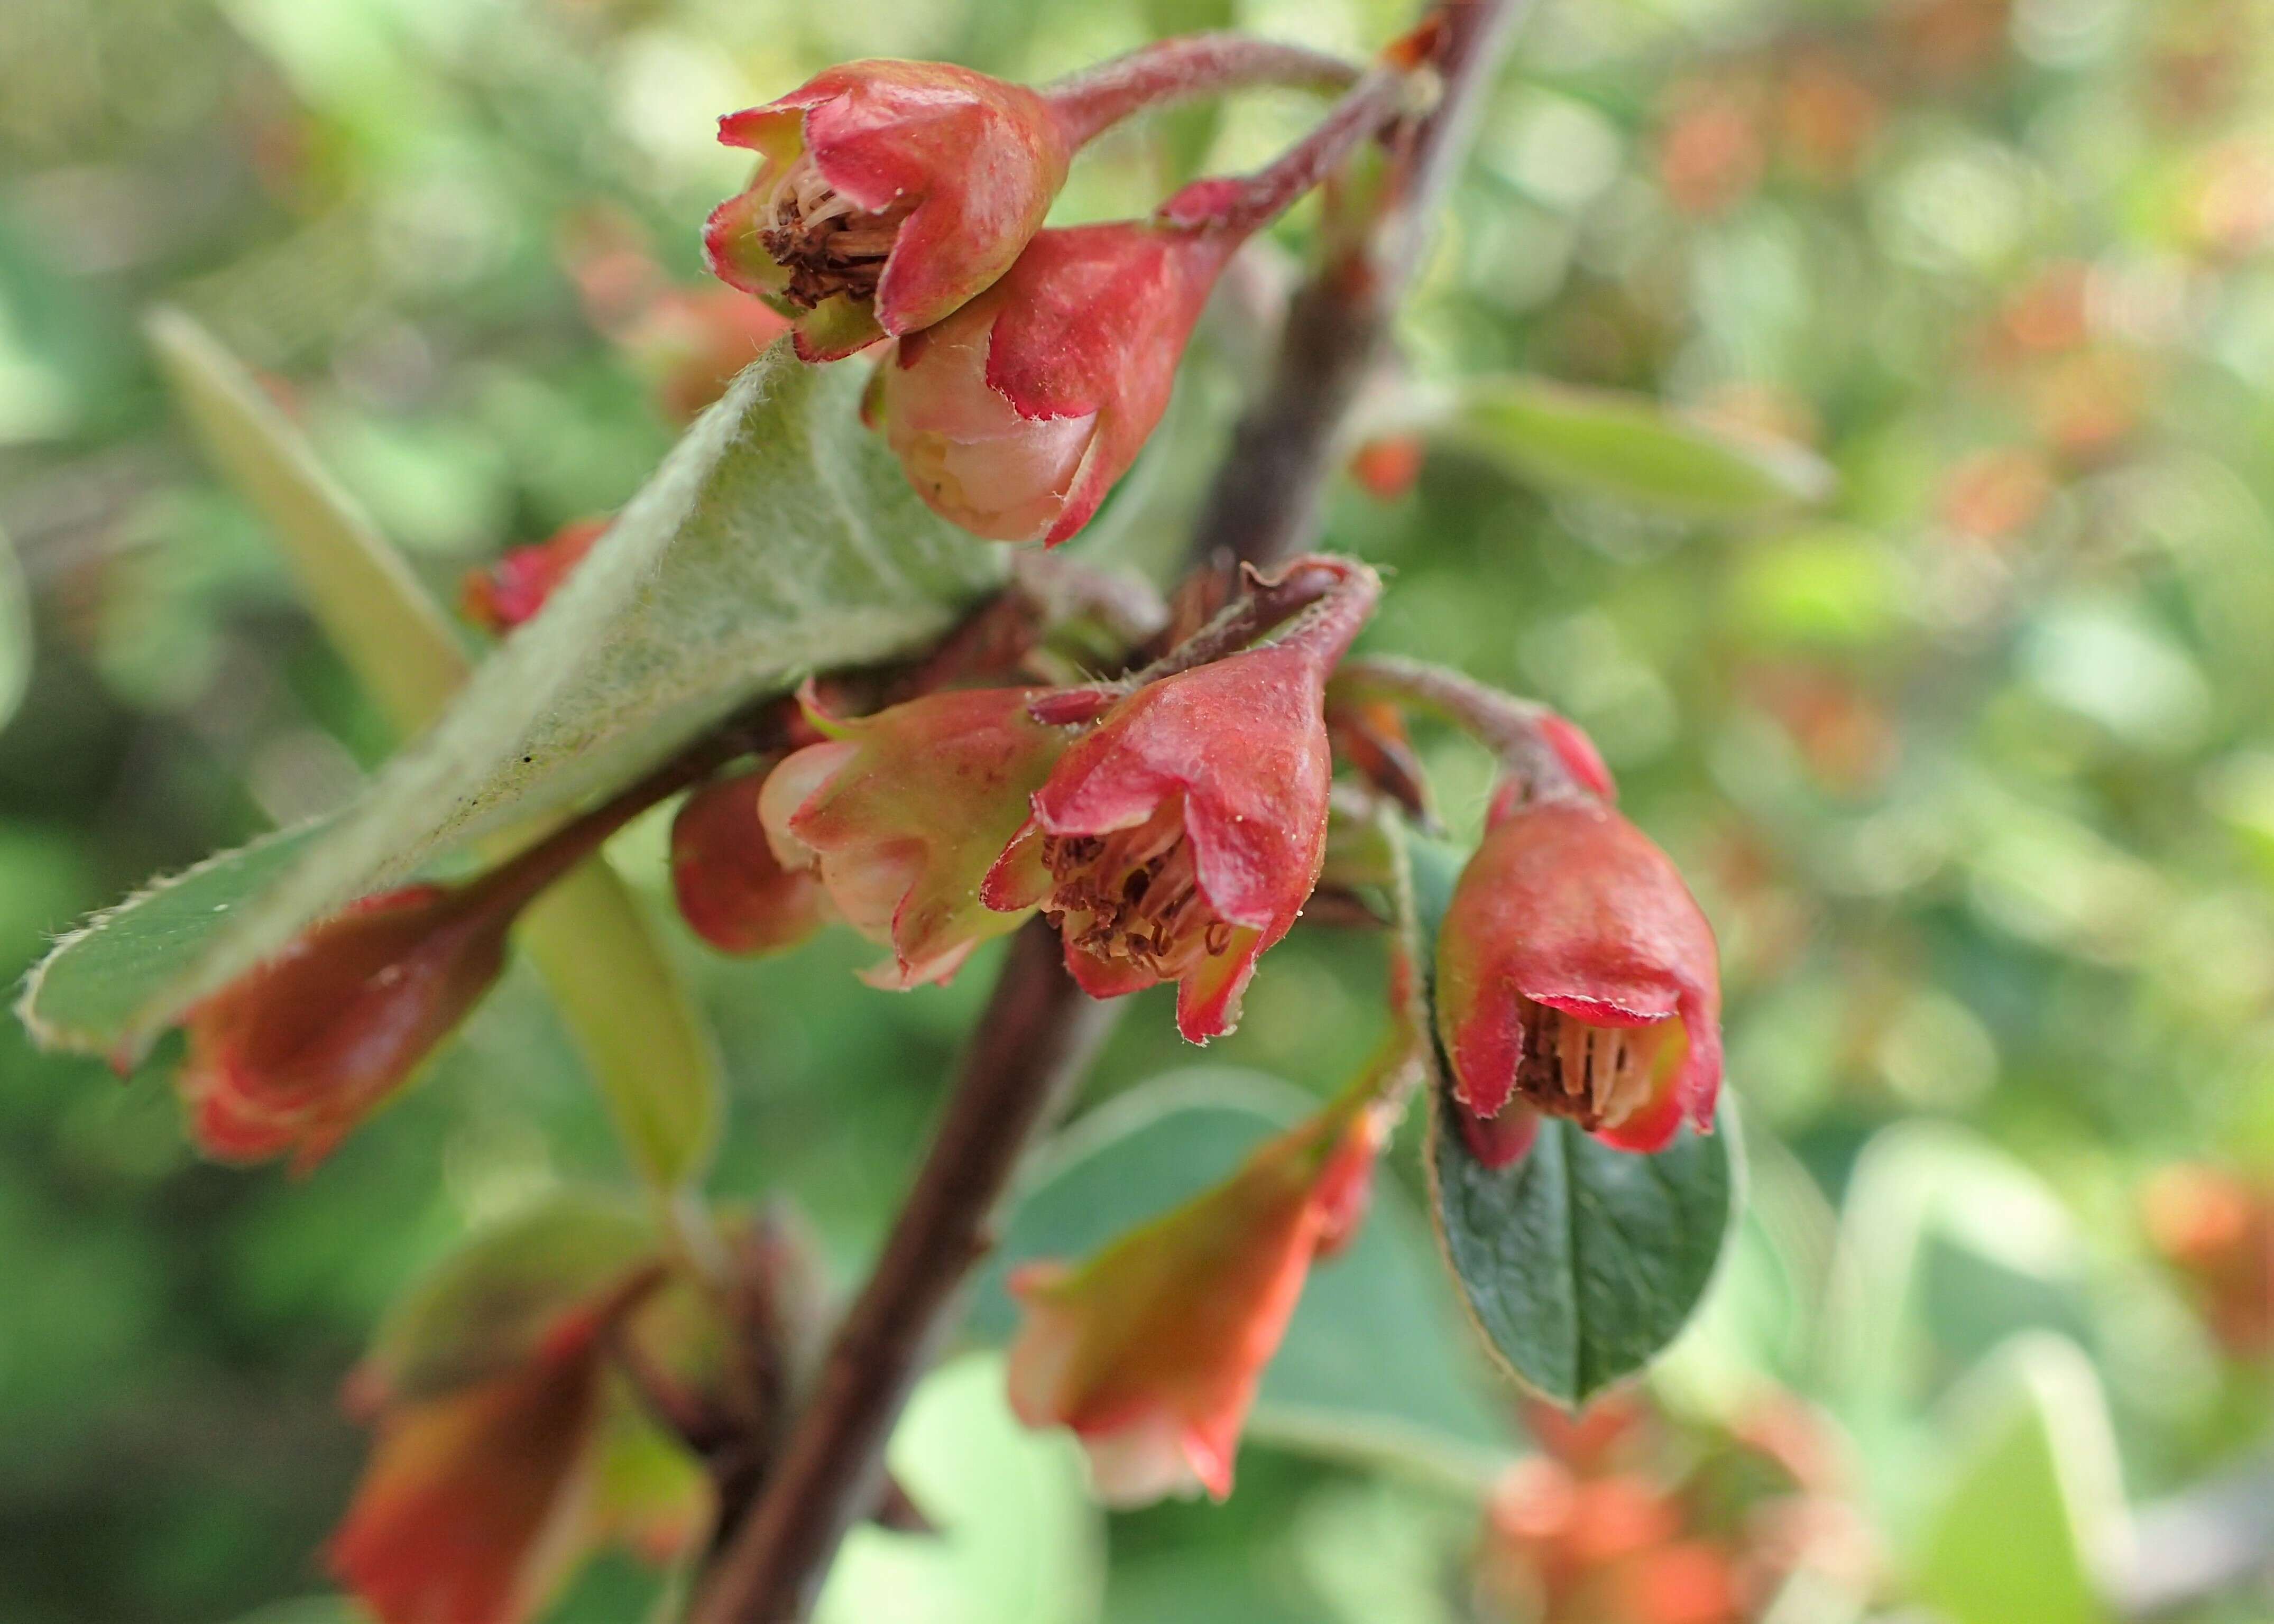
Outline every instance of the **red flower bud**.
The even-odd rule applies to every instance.
[[[375,1453],[327,1556],[334,1572],[384,1624],[516,1624],[540,1608],[584,1552],[592,1532],[592,1482],[606,1435],[606,1334],[654,1282],[649,1274],[596,1302],[563,1313],[525,1361],[484,1380],[440,1395],[405,1397],[382,1392]]]
[[[1370,570],[1350,572],[1348,589],[1314,605],[1276,641],[1146,685],[1119,701],[1066,754],[1032,799],[1033,814],[987,876],[982,891],[989,906],[1015,913],[1042,906],[1063,931],[1067,969],[1093,997],[1111,997],[1171,979],[1179,981],[1178,1029],[1194,1043],[1231,1031],[1257,959],[1291,929],[1316,883],[1324,857],[1332,766],[1322,699],[1326,678],[1371,609],[1380,589]]]
[[[840,358],[885,335],[910,333],[939,321],[1003,274],[1038,229],[1067,171],[1068,143],[1049,105],[1034,91],[947,64],[871,60],[834,66],[778,101],[721,118],[719,140],[764,155],[749,187],[713,211],[704,234],[710,268],[730,284],[795,309],[796,350],[809,362]]]
[[[684,801],[674,821],[671,841],[673,887],[681,914],[697,935],[716,949],[736,955],[762,955],[795,946],[819,928],[826,915],[826,892],[812,872],[783,868],[768,843],[758,813],[759,789],[770,769],[733,775],[698,789]]]
[[[1568,1116],[1611,1146],[1644,1153],[1663,1148],[1686,1116],[1702,1131],[1711,1124],[1721,1077],[1718,966],[1713,932],[1670,861],[1623,816],[1595,800],[1558,797],[1502,808],[1457,884],[1439,937],[1437,1004],[1440,1034],[1452,1064],[1455,1102],[1483,1122],[1470,1124],[1471,1148],[1492,1166],[1515,1159],[1531,1141],[1525,1115],[1501,1123],[1503,1109]]]
[[[857,720],[840,721],[820,713],[809,690],[803,696],[810,719],[832,738],[791,754],[769,776],[759,798],[758,813],[775,854],[786,868],[816,872],[839,912],[862,934],[892,949],[894,959],[867,973],[877,985],[900,988],[947,980],[978,944],[1011,930],[1020,921],[992,911],[979,899],[979,881],[1023,819],[1029,799],[1065,747],[1065,734],[1028,715],[1028,689],[990,688],[936,693]]]
[[[1166,407],[1184,345],[1238,237],[1228,232],[1135,222],[1041,232],[996,284],[935,327],[902,337],[879,373],[879,413],[886,437],[916,491],[938,515],[978,536],[1057,545],[1081,530],[1133,460]]]
[[[457,890],[419,884],[365,898],[343,914],[311,929],[277,955],[194,1008],[186,1018],[190,1051],[177,1085],[190,1109],[192,1134],[206,1154],[226,1161],[256,1161],[291,1151],[294,1171],[306,1173],[394,1093],[492,986],[503,966],[508,932],[523,896],[479,884]]]
[[[511,548],[486,568],[468,572],[462,587],[461,607],[467,619],[492,633],[501,635],[534,617],[551,596],[614,522],[604,516],[576,521],[563,526],[546,541]]]
[[[1012,1410],[1028,1426],[1068,1425],[1084,1443],[1099,1498],[1126,1506],[1204,1488],[1219,1500],[1230,1492],[1237,1444],[1263,1369],[1278,1348],[1314,1256],[1345,1238],[1363,1207],[1383,1128],[1372,1111],[1333,1109],[1261,1147],[1229,1180],[1118,1241],[1077,1268],[1048,1262],[1022,1267],[1010,1282],[1028,1316],[1009,1356],[1008,1385]]]

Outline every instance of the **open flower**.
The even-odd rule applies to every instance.
[[[1535,1111],[1569,1118],[1615,1147],[1648,1153],[1667,1146],[1685,1117],[1703,1131],[1711,1124],[1721,1077],[1718,966],[1713,932],[1669,859],[1615,809],[1590,797],[1572,795],[1502,805],[1457,886],[1439,934],[1436,1004],[1440,1035],[1451,1063],[1453,1092],[1472,1151],[1488,1165],[1505,1165],[1528,1149]]]
[[[391,1096],[489,989],[503,966],[508,931],[523,898],[479,884],[459,889],[421,884],[375,895],[305,934],[275,956],[195,1007],[186,1018],[190,1050],[177,1085],[190,1109],[192,1134],[206,1154],[222,1160],[255,1162],[290,1151],[295,1171],[307,1171]]]
[[[1111,997],[1171,980],[1178,981],[1178,1029],[1195,1043],[1231,1030],[1257,959],[1291,929],[1316,883],[1324,857],[1332,768],[1322,699],[1326,678],[1371,609],[1379,588],[1371,572],[1349,569],[1347,590],[1313,606],[1275,641],[1142,686],[1117,703],[1066,754],[1032,797],[1032,815],[985,879],[986,905],[1016,914],[1041,906],[1062,930],[1067,969],[1092,996]]]
[[[903,336],[881,367],[876,408],[889,442],[917,493],[942,517],[982,538],[1057,544],[1081,530],[1133,460],[1167,406],[1181,351],[1237,237],[1228,232],[1147,222],[1118,222],[1041,232],[995,285],[933,328]]]
[[[915,331],[937,322],[1002,275],[1035,233],[1065,175],[1070,155],[1066,137],[1047,103],[1033,91],[953,64],[871,59],[834,66],[783,98],[720,119],[719,140],[759,153],[764,159],[748,189],[718,207],[704,231],[710,267],[727,282],[794,310],[797,352],[809,362],[839,358],[885,336]]]
[[[1028,1426],[1067,1425],[1086,1447],[1095,1490],[1108,1503],[1129,1506],[1202,1489],[1219,1500],[1230,1493],[1237,1444],[1263,1369],[1278,1348],[1314,1256],[1345,1242],[1361,1215],[1383,1129],[1376,1112],[1337,1106],[1261,1147],[1227,1181],[1118,1240],[1080,1267],[1033,1263],[1015,1271],[1010,1283],[1027,1316],[1009,1357],[1008,1391],[1013,1411]]]
[[[948,979],[978,944],[1011,930],[1020,920],[993,911],[979,899],[980,881],[1026,815],[1028,801],[1065,747],[1065,733],[1028,715],[1029,689],[983,688],[931,694],[860,719],[842,722],[821,713],[809,690],[804,697],[809,717],[830,738],[794,753],[772,771],[759,796],[759,816],[775,855],[787,870],[816,872],[839,913],[864,936],[892,949],[893,959],[867,974],[877,985],[902,989]]]
[[[701,787],[687,798],[674,820],[671,839],[671,868],[674,895],[682,917],[704,941],[725,952],[749,956],[779,951],[800,943],[819,928],[827,915],[826,892],[810,870],[787,868],[776,858],[760,823],[757,798],[770,768],[733,775]]]

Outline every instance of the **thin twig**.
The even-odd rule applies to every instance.
[[[817,1386],[758,1505],[726,1541],[690,1613],[695,1624],[793,1624],[807,1615],[840,1540],[860,1509],[874,1503],[885,1445],[910,1389],[952,1322],[966,1275],[991,1244],[991,1221],[1026,1147],[1059,1114],[1118,1006],[1089,1002],[1065,974],[1057,935],[1038,919],[1021,929],[975,1032],[926,1159],[871,1275],[837,1334]],[[1282,563],[1308,544],[1344,414],[1374,357],[1392,306],[1410,278],[1421,240],[1417,223],[1431,213],[1525,0],[1445,0],[1444,95],[1406,148],[1399,215],[1380,267],[1354,281],[1347,266],[1310,285],[1291,313],[1274,383],[1245,425],[1194,538],[1193,556]]]
[[[1435,109],[1419,124],[1404,154],[1397,212],[1367,255],[1329,266],[1300,289],[1291,305],[1271,383],[1236,432],[1231,454],[1219,470],[1196,530],[1196,556],[1267,564],[1291,556],[1309,545],[1318,528],[1321,503],[1338,452],[1343,423],[1376,363],[1390,319],[1426,251],[1428,227],[1493,82],[1503,51],[1529,0],[1448,0],[1442,9],[1449,34],[1437,62],[1445,89]]]
[[[950,1325],[968,1270],[991,1247],[993,1218],[1022,1153],[1036,1129],[1054,1117],[1107,1030],[1114,1006],[1091,1002],[1065,976],[1058,935],[1038,918],[1021,929],[975,1031],[928,1154],[872,1274],[839,1329],[814,1393],[759,1503],[718,1560],[693,1615],[697,1624],[778,1624],[805,1618],[843,1533],[880,1492],[883,1447],[912,1386]]]

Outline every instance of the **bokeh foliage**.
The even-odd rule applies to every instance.
[[[1732,1080],[1747,1109],[1756,1190],[1743,1242],[1660,1387],[1705,1410],[1773,1380],[1826,1402],[1853,1433],[1875,1516],[1954,1617],[1971,1606],[1948,1479],[1977,1456],[2030,1484],[2038,1434],[1974,1400],[2058,1336],[2063,1395],[2098,1392],[2124,1492],[2154,1501],[2264,1449],[2263,1371],[2231,1361],[2146,1249],[2137,1207],[2144,1177],[2180,1157],[2274,1171],[2274,13],[2245,0],[1544,0],[1402,331],[1410,380],[1427,390],[1508,370],[1660,398],[1727,432],[1765,427],[1812,447],[1839,482],[1826,502],[1702,516],[1446,432],[1408,494],[1336,493],[1327,539],[1396,571],[1370,646],[1441,658],[1566,709],[1603,744],[1635,817],[1683,862],[1724,941]],[[673,440],[640,301],[697,278],[694,224],[742,175],[708,122],[850,55],[941,55],[1022,78],[1059,72],[1165,30],[1231,22],[1358,50],[1404,20],[1393,0],[13,0],[0,10],[0,523],[33,605],[29,692],[0,738],[0,959],[28,966],[49,934],[158,871],[338,804],[392,734],[306,616],[252,513],[198,461],[139,338],[145,306],[173,299],[276,377],[323,459],[448,600],[463,568],[624,500]],[[305,1184],[199,1166],[182,1147],[162,1051],[125,1084],[0,1028],[0,1598],[8,1620],[220,1619],[303,1590],[361,1453],[333,1392],[388,1300],[463,1233],[568,1179],[621,1177],[605,1116],[532,977],[520,969],[418,1088]],[[945,991],[886,998],[852,981],[864,950],[837,936],[783,963],[728,965],[665,926],[721,1038],[733,1104],[717,1184],[729,1196],[793,1195],[849,1276],[892,1207],[988,966]],[[1264,1444],[1222,1511],[1172,1507],[1113,1523],[1111,1619],[1416,1618],[1453,1583],[1469,1513]],[[1380,1032],[1378,944],[1324,932],[1276,951],[1219,1059],[1323,1090],[1344,1079]],[[1257,356],[1249,323],[1212,323],[1161,442],[1085,545],[1167,561]],[[1251,163],[1299,129],[1304,102],[1269,94],[1117,136],[1077,169],[1062,218],[1134,212],[1193,167]],[[1162,1008],[1124,1024],[1093,1090],[1101,1101],[1183,1061]],[[1486,786],[1479,759],[1430,741],[1449,823],[1473,830]],[[1414,1582],[1386,1602],[1336,1562],[1354,1538],[1412,1556]],[[650,1582],[620,1562],[590,1575],[565,1616],[622,1618]],[[659,910],[661,829],[644,823],[618,843],[619,864]],[[0,701],[19,664],[11,572],[0,556]],[[2233,1598],[2188,1616],[2256,1617]]]

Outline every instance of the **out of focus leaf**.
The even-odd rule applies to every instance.
[[[29,683],[34,653],[34,635],[28,595],[16,553],[5,533],[0,531],[0,727],[4,727],[22,702]]]
[[[1740,1210],[1742,1177],[1734,1103],[1725,1094],[1713,1134],[1685,1129],[1668,1149],[1644,1156],[1607,1147],[1564,1119],[1543,1118],[1531,1152],[1509,1167],[1491,1170],[1478,1162],[1441,1108],[1431,1112],[1428,1159],[1436,1219],[1444,1250],[1472,1317],[1496,1354],[1525,1385],[1563,1405],[1576,1407],[1612,1383],[1639,1371],[1676,1337],[1703,1299]],[[1434,996],[1434,942],[1462,859],[1438,842],[1412,843],[1425,975]]]
[[[346,1597],[321,1595],[293,1598],[274,1603],[237,1619],[234,1624],[369,1624],[369,1614],[359,1604]]]
[[[1644,396],[1564,385],[1532,377],[1504,376],[1474,380],[1465,387],[1434,432],[1496,462],[1522,481],[1698,518],[1737,517],[1822,500],[1832,492],[1835,476],[1818,456],[1797,444],[1726,428],[1670,410]]]
[[[918,1389],[893,1438],[888,1456],[892,1473],[937,1527],[937,1534],[894,1534],[867,1524],[851,1532],[822,1592],[816,1616],[818,1624],[1091,1624],[1103,1605],[1104,1553],[1101,1518],[1087,1499],[1079,1448],[1065,1436],[1026,1431],[1009,1414],[1000,1359],[975,1354],[936,1371]]]
[[[754,364],[687,435],[547,608],[486,663],[434,727],[403,752],[289,871],[178,957],[103,1034],[109,1044],[139,1045],[192,1004],[347,900],[399,879],[440,853],[626,780],[743,703],[783,691],[808,669],[883,659],[922,644],[1002,574],[1005,551],[972,541],[923,511],[890,457],[857,423],[858,378],[851,370],[802,367],[782,345]]]
[[[267,396],[255,379],[203,328],[181,311],[161,307],[147,319],[147,335],[176,396],[215,466],[266,517],[311,610],[395,728],[407,734],[429,724],[463,685],[472,666],[448,623],[394,547],[317,462],[305,440]]]
[[[472,1237],[419,1282],[390,1310],[373,1342],[365,1369],[405,1399],[453,1390],[498,1373],[527,1358],[560,1313],[599,1294],[657,1252],[654,1225],[639,1209],[604,1195],[566,1192]]]
[[[2095,1574],[2120,1563],[2128,1534],[2106,1401],[2095,1371],[2076,1347],[2057,1337],[2031,1335],[2007,1344],[1977,1373],[1961,1401],[1965,1436],[1954,1453],[1960,1463],[1925,1529],[1914,1569],[1918,1598],[1956,1624],[2097,1624],[2112,1616]]]
[[[1828,1291],[1824,1331],[1827,1374],[1849,1419],[1868,1428],[1909,1409],[1922,1395],[1920,1385],[1938,1364],[1921,1302],[1931,1243],[1940,1241],[2021,1281],[2048,1282],[2074,1278],[2082,1259],[2072,1221],[2054,1194],[2033,1171],[1984,1140],[1945,1124],[1900,1124],[1876,1135],[1858,1159],[1849,1179]]]
[[[1735,617],[1751,636],[1766,644],[1801,644],[1836,648],[1865,646],[1886,637],[1900,622],[1907,599],[1907,587],[1893,551],[1871,533],[1846,526],[1823,526],[1746,546],[1729,585]]]
[[[1506,1453],[1509,1423],[1485,1398],[1484,1372],[1470,1360],[1457,1310],[1446,1296],[1426,1228],[1394,1184],[1382,1179],[1359,1235],[1342,1254],[1314,1267],[1278,1355],[1265,1370],[1249,1434],[1286,1447],[1417,1467],[1472,1481]],[[982,1286],[974,1324],[983,1336],[1007,1337],[1017,1316],[1002,1284],[1010,1267],[1037,1258],[1080,1259],[1228,1175],[1252,1149],[1316,1102],[1272,1078],[1228,1068],[1201,1067],[1176,1071],[1118,1099],[1070,1129],[1022,1195]]]

